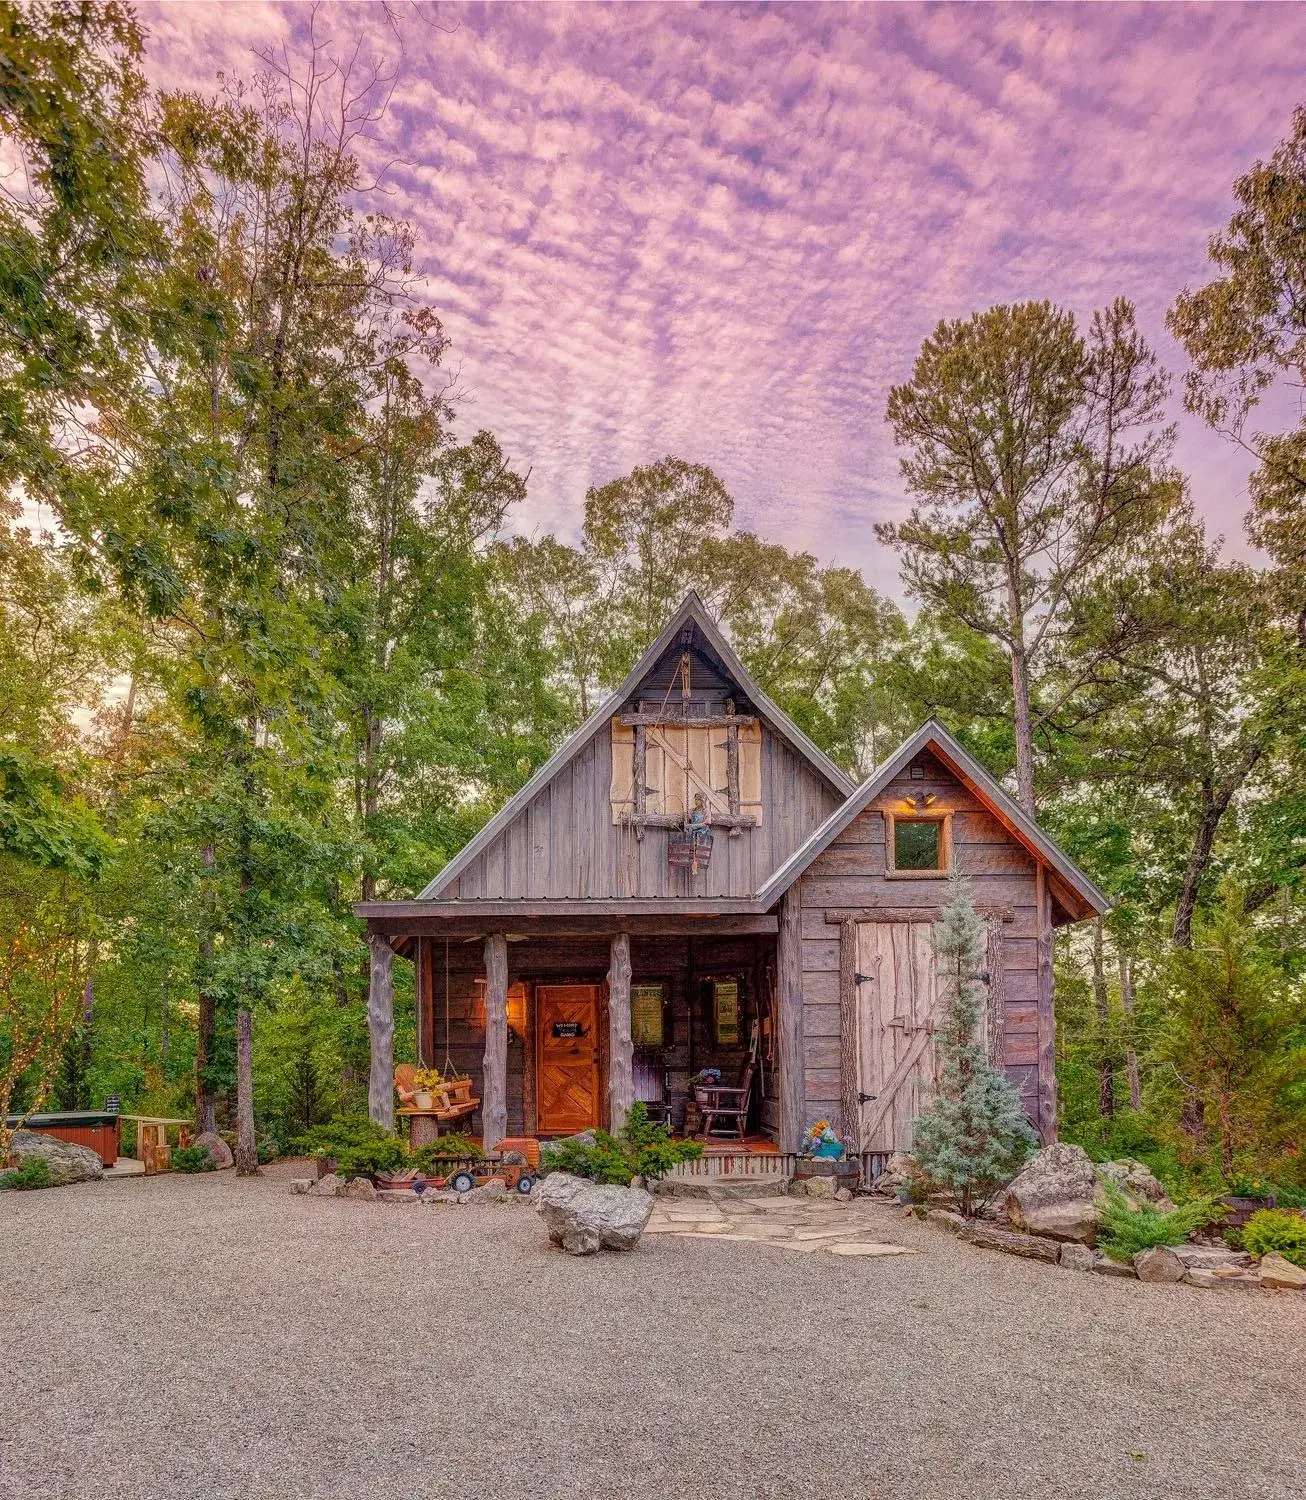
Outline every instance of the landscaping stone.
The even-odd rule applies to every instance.
[[[203,1132],[196,1136],[193,1144],[206,1150],[215,1169],[226,1169],[233,1165],[234,1159],[230,1146],[215,1132]]]
[[[332,1173],[320,1178],[311,1190],[312,1195],[333,1197],[338,1195],[344,1185],[344,1179],[337,1174]]]
[[[841,1187],[835,1193],[835,1197],[837,1201],[845,1203],[852,1201],[854,1195],[852,1191],[846,1187]]]
[[[1170,1247],[1156,1246],[1136,1253],[1133,1257],[1133,1265],[1139,1280],[1154,1284],[1175,1283],[1185,1278],[1185,1268],[1183,1263]]]
[[[653,1211],[653,1198],[646,1190],[599,1184],[561,1172],[555,1172],[541,1182],[531,1195],[537,1210],[544,1220],[551,1240],[573,1254],[591,1254],[601,1247],[616,1250],[630,1250],[635,1247]]]
[[[1097,1269],[1098,1262],[1104,1259],[1101,1253],[1090,1247],[1074,1242],[1061,1243],[1059,1255],[1059,1264],[1069,1269],[1084,1272],[1091,1272]]]
[[[1244,1291],[1260,1291],[1263,1287],[1263,1281],[1259,1275],[1231,1267],[1223,1274],[1218,1270],[1209,1270],[1197,1268],[1186,1271],[1182,1278],[1183,1284],[1208,1289],[1224,1289]]]
[[[962,1236],[972,1244],[1050,1263],[1057,1264],[1060,1247],[1057,1242],[1045,1237],[1025,1234],[979,1222],[968,1225]]]
[[[835,1189],[833,1180],[828,1177],[816,1176],[806,1180],[805,1191],[807,1197],[831,1199],[835,1198]]]
[[[1071,1241],[1092,1245],[1095,1239],[1099,1211],[1095,1197],[1099,1190],[1093,1164],[1082,1147],[1068,1143],[1057,1143],[1039,1150],[1008,1188],[1004,1199],[1007,1216],[1015,1229],[1061,1241]]]
[[[1126,1158],[1097,1164],[1094,1168],[1099,1182],[1115,1182],[1133,1201],[1135,1207],[1146,1204],[1164,1212],[1172,1211],[1175,1206],[1166,1193],[1163,1185],[1145,1164],[1134,1159]]]
[[[377,1198],[377,1191],[373,1183],[364,1177],[355,1177],[349,1181],[338,1195],[356,1201],[375,1202]]]
[[[10,1150],[18,1159],[16,1164],[20,1166],[31,1160],[40,1159],[45,1161],[54,1185],[68,1185],[102,1178],[104,1173],[103,1163],[98,1153],[88,1148],[37,1132],[16,1129],[11,1136]]]
[[[502,1201],[509,1196],[505,1179],[498,1177],[494,1177],[479,1185],[464,1195],[460,1195],[460,1200],[473,1204]]]
[[[1306,1268],[1298,1267],[1277,1252],[1271,1252],[1264,1255],[1259,1263],[1259,1275],[1263,1286],[1274,1289],[1306,1290]]]
[[[1201,1245],[1189,1243],[1171,1247],[1172,1251],[1187,1269],[1217,1270],[1223,1267],[1246,1267],[1252,1265],[1252,1256],[1226,1245]]]
[[[306,1194],[312,1191],[315,1185],[315,1179],[307,1178],[296,1178],[289,1181],[289,1191],[293,1194]]]
[[[888,1159],[884,1170],[872,1183],[874,1191],[891,1196],[897,1196],[900,1190],[907,1185],[914,1173],[913,1165],[909,1157],[902,1153],[894,1152]]]
[[[1117,1262],[1103,1256],[1091,1268],[1093,1273],[1110,1277],[1125,1279],[1137,1279],[1137,1274],[1132,1264],[1128,1262]]]

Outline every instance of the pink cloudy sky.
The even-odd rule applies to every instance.
[[[1206,239],[1228,219],[1234,175],[1274,147],[1306,92],[1306,7],[1290,6],[590,6],[394,7],[398,40],[379,6],[321,9],[317,27],[343,49],[357,38],[402,69],[375,153],[396,156],[389,207],[416,222],[430,295],[445,319],[468,400],[461,422],[491,427],[532,479],[520,529],[576,532],[585,488],[669,451],[713,465],[736,496],[738,521],[788,545],[861,566],[873,583],[896,591],[894,559],[878,548],[871,525],[906,508],[884,402],[934,323],[1003,300],[1049,297],[1083,314],[1121,293],[1136,301],[1143,329],[1177,371],[1183,360],[1165,334],[1162,315],[1177,289],[1204,277]],[[216,70],[253,71],[258,46],[303,47],[307,7],[228,2],[142,6],[155,81],[209,87]],[[1182,416],[1180,456],[1213,526],[1238,538],[1247,462],[1220,440]]]

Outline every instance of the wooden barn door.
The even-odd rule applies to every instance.
[[[934,1083],[936,1062],[933,1032],[936,997],[935,969],[929,922],[871,922],[857,923],[857,973],[864,978],[857,985],[857,1085],[860,1104],[860,1149],[882,1153],[909,1149],[912,1123]]]
[[[571,1134],[600,1125],[599,1010],[599,987],[590,985],[538,985],[536,991],[537,1068],[536,1075],[538,1131],[541,1135]]]

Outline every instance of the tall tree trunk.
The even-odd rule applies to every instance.
[[[216,1027],[216,1002],[212,987],[213,942],[208,908],[211,903],[206,900],[205,928],[199,943],[200,969],[198,992],[198,1026],[196,1056],[196,1133],[216,1133],[216,1112],[212,1073],[214,1062]],[[203,847],[202,856],[206,876],[212,877],[216,857],[214,846],[210,844]]]
[[[1012,639],[1010,648],[1013,697],[1013,723],[1016,757],[1017,799],[1024,811],[1033,818],[1035,811],[1033,736],[1029,696],[1028,662],[1025,651],[1024,629],[1018,594],[1013,588],[1009,607]]]
[[[254,1175],[260,1172],[258,1160],[254,1118],[252,1056],[252,1014],[247,1008],[241,1007],[237,1014],[237,1141],[235,1164],[238,1175]]]
[[[1230,769],[1228,777],[1223,783],[1217,783],[1211,774],[1204,779],[1201,791],[1201,815],[1185,870],[1172,931],[1172,944],[1178,948],[1190,948],[1192,944],[1192,921],[1202,882],[1210,863],[1212,851],[1221,821],[1233,798],[1261,757],[1265,747],[1265,741],[1258,740],[1246,746],[1242,754]]]
[[[1099,1082],[1099,1111],[1102,1118],[1101,1136],[1105,1140],[1107,1132],[1105,1121],[1114,1115],[1115,1075],[1111,1031],[1109,997],[1105,968],[1104,923],[1099,916],[1094,923],[1092,957],[1093,989],[1096,1015]]]
[[[1127,1038],[1126,1064],[1131,1110],[1138,1111],[1141,1107],[1141,1080],[1133,1030],[1134,989],[1131,963],[1127,957],[1123,953],[1119,957],[1119,966],[1122,1006],[1126,1020]]]

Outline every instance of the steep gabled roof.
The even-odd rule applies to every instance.
[[[1070,913],[1078,920],[1111,910],[1110,900],[940,723],[931,719],[913,734],[857,789],[759,889],[758,896],[763,908],[768,908],[798,879],[815,860],[922,750],[930,750],[970,789],[1001,824],[1035,858],[1053,870],[1073,900],[1077,897],[1082,909]]]
[[[690,591],[652,645],[648,648],[618,688],[592,713],[586,721],[419,894],[418,900],[433,900],[501,833],[551,779],[595,737],[676,642],[678,635],[689,626],[695,626],[724,668],[769,727],[812,767],[842,798],[852,795],[856,785],[756,684],[695,591]]]

